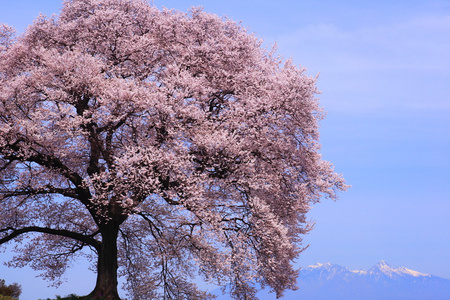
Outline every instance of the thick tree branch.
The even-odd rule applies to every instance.
[[[45,186],[37,189],[29,188],[21,190],[17,190],[9,192],[4,192],[0,191],[0,195],[4,198],[6,198],[18,196],[30,196],[37,195],[58,194],[67,197],[75,199],[79,199],[76,189],[68,188],[58,188],[48,185]]]
[[[101,244],[102,243],[93,238],[98,232],[90,235],[86,235],[62,229],[56,229],[34,226],[31,226],[18,229],[10,228],[6,228],[0,231],[0,232],[13,231],[6,236],[0,239],[0,245],[5,243],[23,234],[33,232],[42,233],[70,238],[76,240],[93,247],[97,250],[100,250]]]
[[[91,197],[90,191],[85,187],[83,185],[83,179],[79,174],[68,167],[58,158],[54,156],[40,152],[34,149],[28,149],[33,151],[32,155],[23,156],[19,154],[23,150],[20,144],[27,141],[23,138],[22,138],[11,144],[5,147],[1,150],[8,150],[8,155],[4,155],[3,158],[10,161],[29,162],[34,162],[50,170],[56,171],[75,185],[76,189],[62,189],[52,188],[49,186],[46,187],[50,193],[59,193],[69,197],[78,199],[85,205],[89,205],[88,201]]]
[[[35,162],[49,169],[54,169],[58,171],[63,176],[72,182],[76,187],[75,191],[78,195],[77,199],[79,199],[83,204],[87,206],[90,204],[88,199],[91,199],[91,195],[88,189],[83,186],[83,178],[77,173],[68,168],[68,167],[57,158],[52,156],[43,154],[35,151],[35,154],[29,157],[28,160],[29,161]]]
[[[43,153],[31,148],[29,149],[23,149],[20,145],[21,143],[25,143],[28,141],[24,138],[20,138],[12,144],[2,147],[2,151],[11,152],[3,156],[3,158],[9,160],[10,162],[14,161],[25,162],[27,161],[36,163],[46,168],[58,171],[60,174],[72,182],[76,187],[81,187],[83,182],[83,178],[78,174],[66,166],[61,160],[56,157],[49,155]],[[32,150],[34,154],[28,155],[19,155],[24,150]]]

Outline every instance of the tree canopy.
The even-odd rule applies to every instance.
[[[304,69],[262,47],[262,41],[235,22],[194,8],[188,13],[172,10],[160,10],[143,0],[66,0],[59,16],[41,16],[20,36],[15,36],[12,28],[2,25],[0,33],[0,246],[15,242],[17,254],[9,264],[18,268],[28,264],[56,283],[74,258],[84,254],[90,258],[97,273],[97,282],[90,296],[118,299],[117,276],[125,276],[125,287],[133,299],[208,299],[209,295],[197,289],[191,278],[197,274],[209,281],[228,287],[233,299],[255,299],[256,286],[269,286],[280,297],[286,289],[295,289],[297,273],[292,263],[302,250],[301,237],[311,229],[305,216],[312,205],[324,196],[335,199],[337,190],[346,189],[344,180],[320,154],[318,123],[324,115],[316,97],[316,78],[306,75]]]
[[[4,279],[0,279],[0,300],[1,300],[2,296],[9,297],[11,298],[9,299],[14,299],[14,298],[18,299],[22,291],[21,287],[19,284],[15,283],[8,285],[7,286]]]

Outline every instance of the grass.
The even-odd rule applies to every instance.
[[[16,300],[16,298],[13,298],[8,296],[0,295],[0,300]]]

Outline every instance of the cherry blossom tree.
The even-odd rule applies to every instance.
[[[58,17],[39,16],[23,35],[16,36],[10,27],[2,25],[0,36],[0,246],[14,244],[16,255],[8,264],[14,267],[29,265],[57,284],[72,260],[85,254],[91,261],[98,278],[90,298],[118,299],[118,276],[125,276],[125,288],[133,299],[209,299],[210,295],[198,290],[191,276],[203,276],[204,280],[224,286],[234,299],[256,299],[257,287],[270,287],[279,298],[286,289],[295,289],[297,273],[292,263],[302,250],[301,237],[311,229],[305,217],[311,206],[323,197],[335,199],[337,190],[346,190],[345,180],[319,155],[318,122],[324,115],[316,97],[316,78],[307,76],[304,70],[263,47],[261,41],[237,23],[194,8],[188,13],[165,9],[161,10],[142,0],[66,0]]]

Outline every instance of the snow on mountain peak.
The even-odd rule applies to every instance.
[[[402,273],[410,275],[414,277],[418,277],[423,276],[429,277],[432,275],[424,273],[420,273],[420,272],[408,269],[404,267],[400,267],[396,269],[398,270]]]
[[[331,265],[331,263],[318,263],[314,265],[309,265],[307,268],[313,269],[330,267]]]
[[[381,260],[373,267],[367,272],[370,274],[376,274],[381,272],[382,273],[387,276],[391,278],[399,276],[407,275],[415,277],[426,276],[431,276],[428,274],[426,274],[411,270],[404,267],[402,267],[394,268],[388,265],[385,261]]]
[[[385,261],[381,260],[374,266],[369,270],[369,274],[382,273],[392,278],[392,277],[396,275],[393,274],[402,275],[397,270],[389,266]]]
[[[378,276],[382,274],[390,278],[394,278],[403,276],[408,275],[406,276],[421,277],[430,277],[431,275],[412,270],[404,267],[393,268],[387,263],[383,259],[374,266],[368,270],[348,270],[347,268],[336,265],[329,263],[318,263],[314,265],[310,265],[306,268],[310,270],[316,269],[317,270],[324,269],[338,271],[346,270],[352,273],[360,275],[376,275]]]
[[[381,267],[391,267],[385,262],[387,261],[381,260],[374,266]]]

